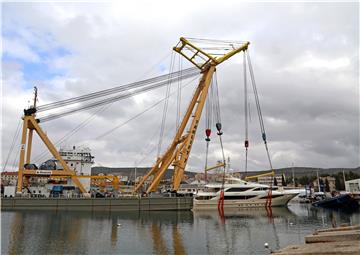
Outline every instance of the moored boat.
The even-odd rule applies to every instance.
[[[351,195],[352,194],[341,194],[330,198],[328,198],[312,203],[312,205],[316,207],[320,207],[338,209],[355,209],[359,208],[359,204],[358,203]]]
[[[294,197],[299,194],[299,190],[285,190],[281,187],[265,185],[246,181],[233,177],[227,180],[231,181],[224,184],[224,209],[229,208],[245,208],[264,207],[269,205],[269,200],[271,200],[270,205],[274,207],[277,206],[285,206]],[[193,210],[206,210],[217,209],[220,198],[222,185],[221,183],[214,183],[212,184],[207,184],[204,191],[199,191],[194,197]],[[269,191],[271,187],[271,193]]]

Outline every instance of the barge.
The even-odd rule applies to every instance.
[[[135,197],[113,198],[34,198],[15,197],[11,198],[2,198],[1,203],[1,211],[24,210],[42,210],[65,211],[101,211],[105,212],[122,211],[174,211],[191,210],[192,208],[193,201],[192,197]]]

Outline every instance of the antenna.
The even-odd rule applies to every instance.
[[[36,108],[37,99],[38,93],[37,94],[38,90],[36,86],[34,86],[34,97],[33,108]]]

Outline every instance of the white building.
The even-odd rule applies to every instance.
[[[94,158],[91,154],[91,150],[89,148],[85,147],[80,147],[76,148],[74,145],[71,149],[68,149],[60,148],[59,152],[61,156],[64,160],[70,169],[74,170],[75,171],[77,175],[91,175],[91,166],[92,166],[94,162]],[[89,178],[79,178],[80,181],[84,187],[87,191],[90,191],[90,185],[91,179]],[[73,184],[70,180],[68,184]]]
[[[279,176],[273,176],[275,177],[269,176],[265,176],[259,177],[257,178],[257,182],[260,184],[269,185],[267,186],[274,185],[274,178],[276,178],[277,184],[277,186],[282,186],[282,177],[281,175]]]
[[[345,190],[348,192],[359,194],[360,194],[360,179],[355,179],[353,180],[345,181]]]

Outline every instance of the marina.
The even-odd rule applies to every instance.
[[[79,3],[6,3],[2,5],[3,27],[2,81],[1,146],[1,254],[95,254],[166,254],[322,255],[360,254],[360,182],[359,141],[358,86],[358,35],[359,3],[243,3],[235,1],[227,4],[187,2],[138,1]]]
[[[74,212],[21,210],[15,211],[4,211],[1,216],[2,221],[1,254],[44,254],[51,250],[53,254],[119,254],[119,250],[123,254],[242,254],[247,255],[270,254],[269,250],[264,247],[264,243],[268,243],[270,249],[275,251],[290,245],[304,244],[304,237],[319,229],[332,228],[333,225],[339,226],[343,224],[355,225],[360,223],[360,212],[349,213],[338,211],[333,211],[312,207],[308,204],[290,204],[287,208],[273,208],[271,216],[264,208],[250,208],[226,213],[224,219],[220,218],[217,212],[166,211],[110,212]]]

